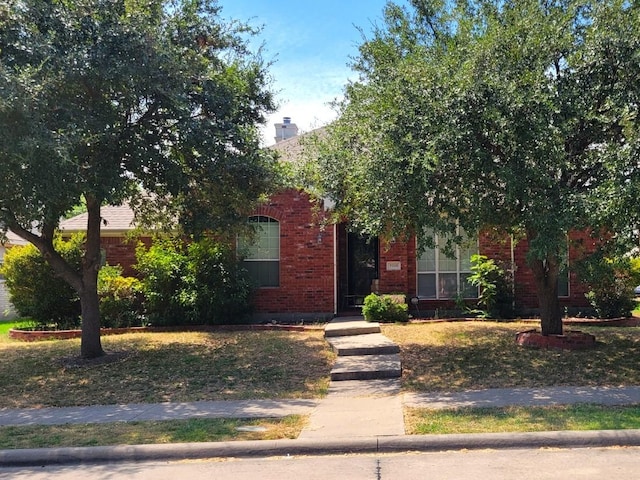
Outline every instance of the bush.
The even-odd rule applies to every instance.
[[[192,283],[190,287],[193,292],[195,314],[199,321],[206,324],[237,323],[246,320],[251,311],[250,299],[253,288],[247,272],[238,259],[235,251],[230,246],[214,242],[210,239],[204,239],[189,245],[187,253],[187,277]]]
[[[136,257],[137,263],[135,268],[142,274],[141,287],[144,298],[144,307],[150,323],[154,325],[176,325],[187,324],[193,322],[191,310],[182,295],[182,274],[185,269],[186,257],[182,248],[182,242],[164,239],[157,241],[147,249],[141,242],[136,249]]]
[[[400,322],[408,322],[408,306],[404,300],[404,295],[378,295],[373,293],[365,297],[362,312],[366,321],[376,321],[385,323]]]
[[[480,288],[480,294],[477,301],[478,309],[470,311],[484,318],[512,318],[514,314],[513,309],[513,298],[512,281],[503,268],[497,264],[494,260],[482,255],[471,255],[471,267],[472,275],[468,276],[468,281],[474,286]]]
[[[108,328],[117,328],[137,326],[142,326],[141,282],[133,277],[123,277],[121,267],[105,266],[100,269],[98,276],[98,293],[100,301],[100,307],[101,326]]]
[[[157,325],[208,324],[237,323],[245,320],[250,311],[250,297],[252,289],[247,274],[230,246],[217,243],[210,239],[204,239],[187,245],[181,240],[165,240],[157,240],[150,248],[140,245],[136,251],[137,263],[136,267],[142,274],[142,288],[145,298],[145,307],[151,323]]]
[[[602,251],[597,251],[578,265],[577,271],[581,281],[588,286],[589,290],[585,295],[597,314],[599,318],[614,318],[630,316],[636,304],[634,297],[633,289],[638,283],[638,262],[634,259],[623,257],[608,258]]]
[[[4,256],[4,264],[1,270],[6,280],[5,284],[11,296],[11,301],[17,311],[21,316],[30,317],[36,322],[36,328],[43,329],[55,328],[60,329],[77,328],[80,324],[80,315],[81,311],[79,297],[75,291],[69,284],[58,277],[35,246],[30,244],[23,246],[16,246],[9,249]],[[79,269],[83,253],[82,244],[84,237],[79,235],[72,237],[68,242],[58,238],[54,240],[55,248],[72,267]]]

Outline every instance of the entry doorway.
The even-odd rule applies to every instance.
[[[347,289],[344,293],[345,305],[348,308],[361,307],[364,302],[364,298],[372,292],[372,285],[374,280],[378,278],[379,248],[379,242],[377,237],[371,237],[351,232],[347,232],[346,251]]]

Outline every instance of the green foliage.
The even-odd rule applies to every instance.
[[[246,273],[230,246],[205,238],[187,245],[181,240],[164,239],[155,241],[148,249],[140,244],[136,250],[137,263],[136,267],[142,275],[142,290],[145,296],[145,307],[152,325],[206,324],[237,323],[245,320],[250,311],[251,284]]]
[[[182,273],[185,269],[186,259],[184,254],[182,242],[168,239],[156,240],[148,249],[141,243],[136,249],[136,257],[137,263],[135,267],[142,276],[142,290],[145,301],[145,309],[149,322],[154,325],[159,324],[181,324],[190,323],[189,311],[181,294],[182,288]]]
[[[577,272],[581,280],[588,286],[589,290],[585,295],[595,310],[599,318],[608,318],[629,317],[636,306],[633,289],[638,283],[638,260],[625,257],[607,258],[602,251],[597,251],[578,264]]]
[[[185,282],[194,293],[194,305],[197,317],[200,323],[239,323],[246,319],[251,310],[250,297],[253,290],[248,274],[237,257],[235,250],[226,244],[217,243],[210,239],[205,238],[189,245],[187,253],[188,258]]]
[[[401,237],[409,225],[416,232],[429,228],[446,233],[453,218],[469,233],[487,227],[525,234],[529,250],[528,258],[545,302],[541,312],[543,333],[558,333],[562,330],[560,304],[552,297],[557,285],[544,279],[553,278],[566,250],[566,234],[573,229],[604,227],[607,231],[630,230],[640,223],[637,201],[640,183],[640,59],[636,53],[640,45],[640,3],[621,0],[568,0],[560,2],[481,0],[424,0],[405,7],[387,4],[383,25],[361,45],[353,66],[360,78],[347,86],[337,121],[327,127],[327,137],[316,146],[322,193],[336,201],[336,215],[345,215],[361,233]]]
[[[260,148],[258,127],[274,108],[266,63],[250,41],[257,31],[242,23],[224,19],[216,0],[183,0],[115,1],[93,0],[56,1],[28,0],[2,3],[0,13],[0,229],[10,229],[38,246],[62,278],[82,293],[83,311],[82,356],[101,356],[95,283],[99,264],[100,205],[127,202],[139,212],[139,224],[169,225],[174,230],[176,221],[188,231],[195,233],[209,229],[224,233],[246,222],[246,216],[261,198],[279,184],[272,151]],[[84,201],[88,215],[86,252],[82,270],[64,263],[50,242],[59,220]],[[38,233],[32,233],[32,225],[38,225]]]
[[[471,268],[472,274],[466,279],[474,286],[480,288],[480,294],[477,301],[479,309],[471,311],[478,314],[484,318],[512,318],[514,313],[512,305],[513,299],[513,293],[511,279],[502,267],[497,264],[494,260],[482,255],[474,254],[471,258]]]
[[[108,265],[101,268],[98,275],[98,293],[100,301],[100,311],[101,325],[106,328],[115,328],[137,326],[142,326],[142,313],[141,282],[133,277],[122,277],[122,268]]]
[[[366,321],[374,321],[387,323],[400,322],[408,322],[408,306],[404,301],[404,295],[378,295],[373,293],[365,297],[362,312]]]
[[[4,264],[1,269],[6,281],[6,286],[11,296],[12,303],[21,316],[27,316],[33,319],[37,328],[52,328],[60,329],[75,328],[79,326],[80,305],[78,295],[71,286],[65,282],[61,281],[36,247],[32,245],[14,246],[7,251],[4,257]],[[54,242],[56,248],[68,263],[78,268],[81,262],[83,237],[78,235],[67,241],[57,238]]]

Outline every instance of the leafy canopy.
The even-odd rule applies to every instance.
[[[249,52],[245,38],[255,32],[238,23],[225,23],[215,2],[200,0],[47,0],[9,0],[0,7],[0,161],[0,215],[6,226],[30,230],[33,223],[40,227],[56,225],[59,218],[86,199],[96,202],[118,204],[141,193],[155,193],[157,201],[168,199],[188,229],[225,228],[233,224],[269,187],[274,178],[271,158],[258,148],[257,124],[264,121],[264,114],[273,108],[266,67],[259,55]]]
[[[637,207],[630,212],[629,202],[638,190],[639,159],[640,51],[640,4],[622,0],[590,1],[559,0],[477,1],[412,0],[407,8],[388,3],[383,24],[361,46],[353,65],[360,78],[346,86],[344,101],[339,104],[340,117],[329,129],[328,139],[320,145],[319,161],[324,190],[336,200],[339,212],[347,215],[358,229],[373,234],[399,235],[409,227],[419,229],[426,227],[452,232],[454,218],[469,232],[493,225],[510,232],[525,232],[530,243],[530,258],[545,259],[562,255],[568,230],[604,226],[620,228],[620,209],[637,216]]]
[[[178,220],[187,232],[198,233],[206,229],[225,233],[244,223],[245,216],[266,192],[277,186],[273,155],[259,148],[257,126],[274,107],[266,67],[259,52],[251,53],[246,38],[256,32],[239,23],[223,21],[216,0],[7,0],[0,5],[0,214],[0,233],[9,229],[35,245],[57,273],[79,293],[82,310],[82,357],[97,357],[104,353],[100,344],[97,275],[100,259],[100,205],[127,202],[149,223]],[[83,259],[79,269],[65,260],[52,242],[59,219],[83,202],[87,211],[87,231]]]

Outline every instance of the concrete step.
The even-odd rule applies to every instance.
[[[331,371],[331,381],[354,380],[365,380],[400,377],[402,372],[400,356],[396,354],[388,355],[374,355],[352,356],[344,356],[338,357]]]
[[[344,318],[337,318],[333,320],[325,326],[325,337],[347,336],[352,335],[359,335],[375,333],[380,333],[381,331],[379,323],[375,322],[366,322],[360,317],[346,317]]]
[[[378,333],[371,333],[369,334],[330,337],[326,340],[331,346],[335,353],[341,356],[376,355],[395,354],[400,352],[399,346],[383,335]]]

